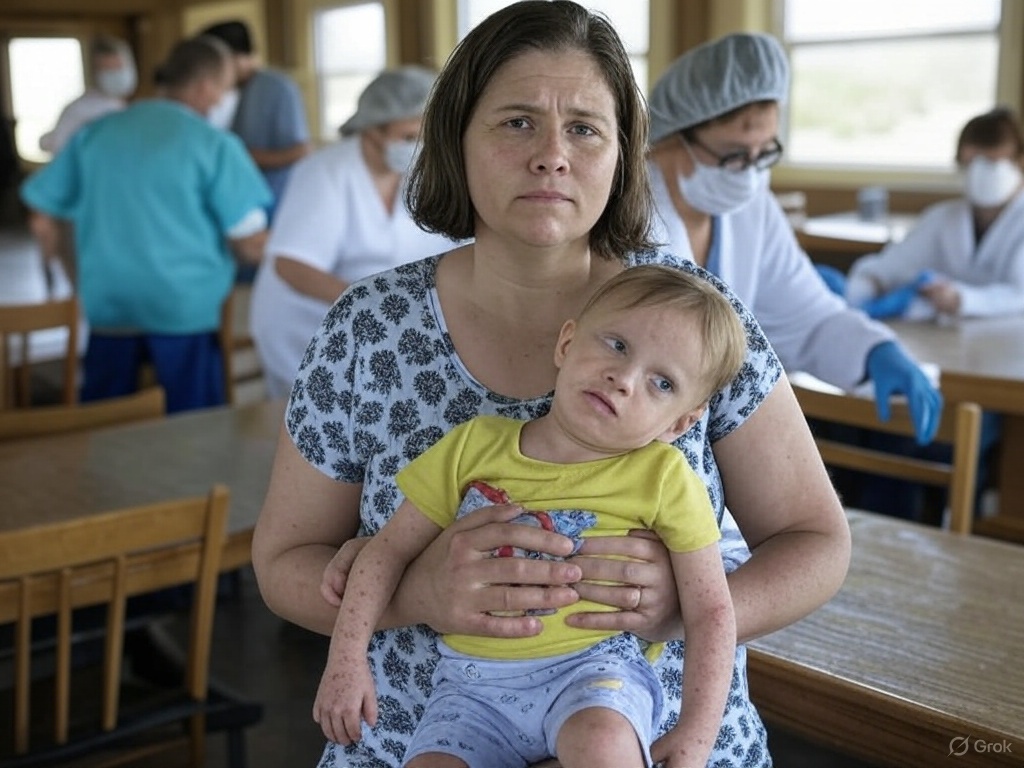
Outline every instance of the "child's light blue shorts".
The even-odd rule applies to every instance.
[[[585,708],[602,707],[621,713],[633,726],[648,766],[652,765],[649,749],[661,711],[662,692],[653,669],[638,651],[635,660],[628,660],[621,654],[623,636],[618,636],[582,652],[541,659],[498,661],[467,657],[457,653],[439,640],[440,658],[434,676],[432,694],[404,757],[406,761],[422,753],[439,752],[456,756],[473,768],[520,768],[554,756],[558,731],[569,717]]]

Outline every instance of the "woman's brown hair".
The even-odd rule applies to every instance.
[[[590,234],[590,247],[599,255],[610,258],[653,248],[651,229],[653,206],[645,159],[648,135],[647,105],[637,85],[628,56],[614,28],[606,18],[568,0],[521,0],[487,17],[458,44],[438,76],[425,109],[422,126],[422,149],[409,177],[405,201],[415,221],[426,230],[460,240],[475,236],[476,214],[469,194],[463,155],[463,137],[481,95],[497,71],[510,60],[529,51],[583,51],[591,56],[602,72],[616,103],[619,151],[616,177],[606,207]]]

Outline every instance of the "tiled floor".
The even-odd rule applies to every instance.
[[[247,570],[243,572],[240,598],[223,600],[218,607],[212,664],[214,676],[241,692],[264,703],[264,722],[248,731],[248,768],[314,768],[323,746],[323,739],[319,727],[312,721],[311,707],[327,650],[327,638],[314,635],[284,622],[270,614],[261,602],[252,573]],[[867,764],[811,745],[786,733],[772,731],[770,745],[777,768],[871,768]],[[226,764],[225,739],[220,734],[211,737],[207,768],[224,768]]]

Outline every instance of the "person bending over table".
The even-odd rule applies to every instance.
[[[963,178],[964,196],[928,207],[904,240],[888,245],[882,252],[860,258],[852,265],[844,289],[845,298],[854,306],[860,306],[875,317],[900,317],[912,320],[929,320],[941,317],[985,317],[1024,313],[1024,138],[1017,116],[1003,107],[971,118],[964,126],[957,141],[955,160]]]

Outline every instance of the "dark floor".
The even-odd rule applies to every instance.
[[[327,638],[314,635],[284,622],[270,614],[261,602],[251,571],[242,572],[241,597],[222,600],[218,608],[215,630],[212,675],[239,691],[263,702],[265,709],[262,723],[250,729],[247,736],[248,768],[314,768],[323,748],[323,738],[311,715],[312,704],[327,650]],[[871,768],[867,764],[812,745],[783,732],[771,731],[770,746],[777,768]],[[209,741],[207,768],[226,768],[226,747],[223,735],[213,735]]]

